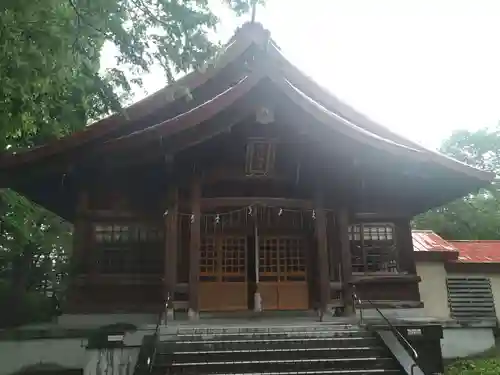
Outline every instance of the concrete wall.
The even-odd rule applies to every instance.
[[[417,262],[417,274],[421,277],[422,281],[419,283],[419,287],[421,299],[424,304],[424,313],[429,317],[441,319],[445,319],[450,317],[450,313],[447,300],[448,300],[446,282],[446,278],[447,274],[443,262]]]
[[[494,301],[497,319],[498,320],[500,320],[500,275],[496,274],[491,274],[486,276],[490,278],[490,279]]]
[[[443,331],[443,338],[441,341],[442,354],[444,359],[451,359],[465,357],[479,354],[486,351],[495,345],[495,340],[492,328],[445,328]]]
[[[59,317],[57,323],[59,327],[68,328],[96,328],[117,323],[128,323],[136,325],[138,327],[144,326],[150,324],[156,324],[158,317],[154,314],[127,314],[64,314]]]
[[[100,374],[115,375],[133,375],[135,367],[140,349],[138,348],[125,348],[121,349],[110,349],[88,350],[86,354],[86,362],[84,370],[84,375],[96,375]]]
[[[73,369],[84,368],[86,361],[86,340],[80,339],[39,339],[41,340],[17,341],[4,341],[0,342],[0,375],[7,375],[19,370],[24,367],[41,363],[50,363]]]

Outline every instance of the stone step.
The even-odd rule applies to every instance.
[[[220,326],[222,327],[212,326],[207,327],[199,326],[190,327],[174,326],[160,326],[160,334],[174,334],[179,337],[197,335],[232,335],[262,333],[278,333],[317,332],[325,332],[354,331],[361,332],[365,331],[356,326],[347,324],[312,324],[308,325],[293,325],[295,326],[285,325],[259,326],[250,327],[246,326]]]
[[[169,342],[173,341],[180,342],[192,342],[215,339],[219,341],[230,341],[235,339],[258,340],[277,339],[294,337],[299,338],[314,338],[318,337],[333,338],[372,337],[371,333],[360,330],[318,331],[293,331],[288,332],[284,331],[275,332],[237,333],[211,334],[173,335],[175,334],[163,335],[159,336],[160,342]]]
[[[213,350],[203,351],[185,352],[179,351],[172,353],[175,355],[184,355],[199,354],[214,355],[226,353],[228,354],[243,353],[251,353],[255,354],[264,353],[297,353],[297,354],[305,352],[319,352],[324,351],[329,353],[338,351],[343,352],[356,351],[379,350],[387,350],[382,347],[324,347],[312,348],[308,347],[306,348],[290,348],[282,349],[284,348],[268,349],[242,350]]]
[[[323,359],[352,358],[356,360],[357,358],[378,357],[388,357],[389,354],[386,348],[380,347],[376,348],[370,347],[362,347],[358,348],[312,348],[290,349],[268,349],[246,350],[209,351],[187,352],[174,352],[173,355],[167,354],[158,354],[156,361],[157,366],[170,366],[174,360],[177,363],[195,363],[201,360],[206,363],[220,362],[240,362],[244,363],[255,360],[262,361],[290,360],[294,359],[307,360]]]
[[[257,339],[249,340],[245,338],[237,338],[230,340],[208,340],[189,341],[163,342],[158,345],[158,352],[163,353],[169,353],[187,351],[199,351],[218,350],[222,351],[227,350],[252,350],[261,348],[276,349],[298,349],[306,347],[312,348],[347,347],[352,347],[377,346],[379,342],[374,336],[367,337],[351,337],[347,338],[337,337],[309,337],[305,338],[299,337],[292,337],[265,339]]]
[[[376,375],[381,374],[388,374],[399,375],[403,373],[398,369],[372,369],[350,370],[333,370],[323,369],[325,370],[313,371],[301,371],[279,372],[266,372],[244,373],[221,373],[217,375],[327,375],[325,374],[334,375],[361,375],[372,374]]]
[[[397,369],[396,365],[392,358],[372,356],[374,357],[344,358],[326,358],[304,359],[305,358],[263,360],[259,359],[243,361],[220,361],[216,362],[208,361],[188,362],[179,361],[176,357],[173,362],[169,367],[171,373],[214,374],[244,372],[286,372],[309,371],[340,370],[353,370],[382,369],[386,370]]]
[[[397,375],[401,374],[399,364],[392,357],[389,351],[381,341],[370,332],[354,326],[346,325],[311,324],[307,326],[223,327],[171,327],[168,334],[164,331],[158,343],[154,366],[155,374],[188,374],[192,375],[223,374],[303,375],[311,374],[354,375],[387,373]]]

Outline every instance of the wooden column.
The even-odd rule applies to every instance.
[[[349,315],[354,313],[354,307],[352,295],[352,273],[351,254],[348,230],[349,226],[349,215],[347,209],[343,208],[337,212],[337,221],[341,256],[341,264],[343,292],[343,296],[345,307],[345,314]]]
[[[164,298],[166,299],[169,294],[172,302],[173,301],[177,280],[177,274],[178,228],[178,188],[174,186],[169,189],[167,199],[167,208],[165,214],[165,247],[164,270]]]
[[[415,257],[413,247],[413,241],[411,228],[410,219],[398,219],[393,221],[395,224],[396,246],[398,250],[397,257],[399,271],[405,271],[411,274],[417,275]]]
[[[328,251],[327,234],[327,228],[326,213],[323,206],[323,198],[321,190],[318,189],[316,200],[315,211],[316,217],[315,224],[315,228],[317,240],[317,258],[318,266],[317,266],[319,281],[319,287],[320,311],[325,312],[330,299],[330,288],[329,265]]]
[[[76,214],[73,231],[73,250],[71,263],[76,269],[78,275],[84,271],[83,266],[91,264],[94,269],[85,271],[92,273],[96,267],[95,262],[91,262],[94,256],[93,251],[87,248],[89,241],[88,237],[90,234],[88,230],[88,220],[86,216],[89,206],[89,198],[87,192],[82,191],[78,195],[78,200],[76,210]]]
[[[197,318],[199,311],[198,305],[199,295],[199,264],[200,254],[201,234],[201,230],[200,226],[201,222],[201,184],[200,179],[196,177],[193,181],[191,188],[191,212],[192,216],[190,230],[190,255],[189,278],[189,318]]]

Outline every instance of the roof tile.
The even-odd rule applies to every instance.
[[[447,241],[442,238],[437,234],[430,230],[413,230],[412,233],[414,251],[444,252],[455,251],[459,252],[458,259],[453,262],[466,263],[500,263],[500,240],[477,240]]]

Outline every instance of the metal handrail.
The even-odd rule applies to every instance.
[[[413,375],[414,368],[418,366],[417,363],[419,358],[418,353],[416,350],[404,336],[389,320],[380,310],[370,299],[365,299],[379,314],[384,320],[388,325],[391,330],[404,344],[410,352],[410,354],[415,363],[411,367],[411,372]],[[354,300],[361,306],[363,301],[360,299],[356,292],[355,286],[353,284],[352,289],[352,295]],[[360,323],[363,324],[363,314],[362,307],[360,307]]]
[[[170,307],[171,296],[168,292],[167,297],[167,298],[164,304],[160,310],[158,316],[157,322],[154,333],[153,338],[154,347],[152,355],[148,358],[148,362],[149,372],[151,373],[156,356],[157,352],[157,346],[159,331],[159,327],[161,326],[163,315],[165,315],[165,325],[167,325],[167,312],[169,305]]]

